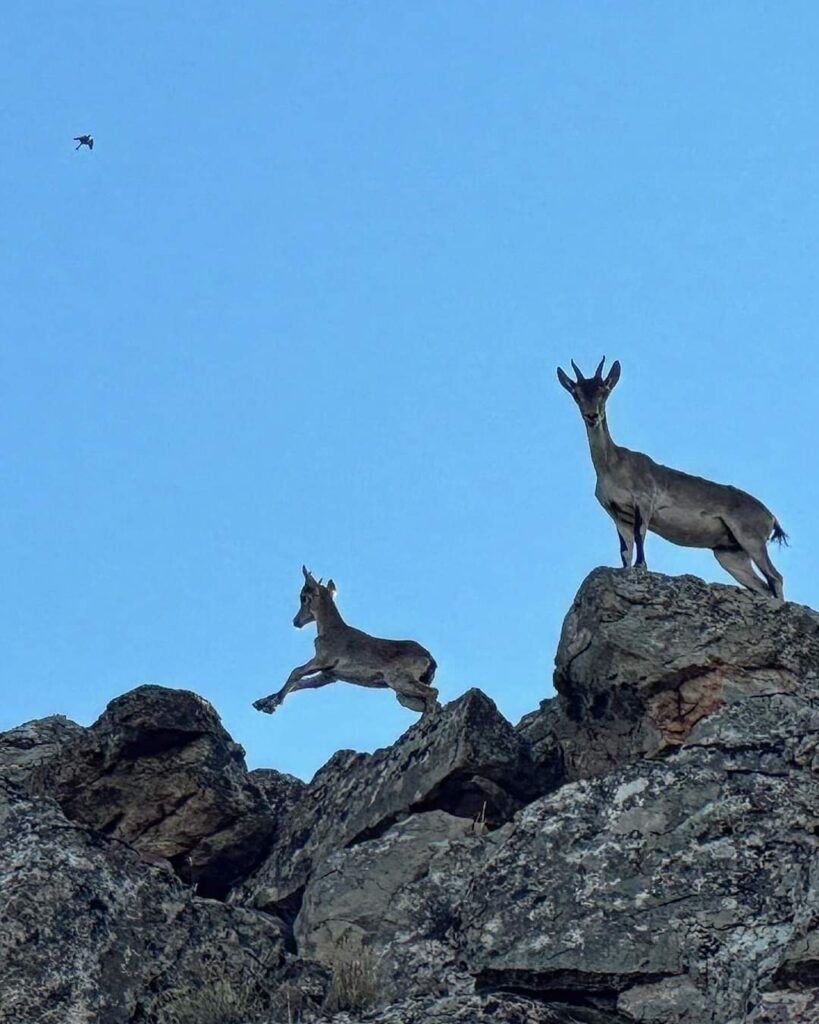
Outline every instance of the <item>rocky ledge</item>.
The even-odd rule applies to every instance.
[[[684,577],[600,569],[584,582],[566,618],[556,658],[555,696],[513,728],[484,694],[473,689],[375,754],[340,751],[307,784],[271,769],[247,773],[241,748],[226,734],[212,705],[193,694],[145,685],[119,698],[87,729],[56,715],[0,734],[0,1023],[7,1024],[288,1024],[316,1022],[390,1024],[814,1024],[819,1018],[819,615],[809,609]]]

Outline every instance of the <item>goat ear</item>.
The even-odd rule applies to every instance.
[[[557,376],[561,385],[574,397],[575,391],[575,384],[568,376],[561,367],[557,367]]]
[[[333,580],[329,579],[326,585],[327,589],[333,597],[334,597],[337,590],[336,586]]]
[[[607,390],[611,391],[619,380],[621,369],[619,361],[615,361],[612,365],[608,373],[604,383]]]

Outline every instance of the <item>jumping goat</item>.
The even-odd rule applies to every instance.
[[[325,586],[303,566],[304,583],[300,596],[300,606],[292,624],[299,628],[316,621],[315,656],[305,664],[294,668],[281,690],[254,702],[255,709],[272,714],[289,693],[297,690],[321,687],[330,683],[341,681],[372,688],[392,688],[401,705],[425,715],[438,709],[437,690],[431,686],[437,665],[430,653],[416,641],[380,639],[347,625],[336,607],[334,597],[337,588],[331,579]]]
[[[644,454],[616,445],[609,432],[605,410],[606,402],[620,375],[620,363],[615,361],[603,379],[604,356],[592,378],[585,378],[575,363],[571,362],[577,379],[573,382],[561,368],[556,369],[559,381],[575,400],[584,420],[597,479],[595,495],[614,522],[619,536],[622,565],[629,568],[636,547],[636,566],[645,568],[644,539],[648,529],[677,545],[711,549],[720,564],[740,583],[756,592],[783,599],[783,579],[769,558],[766,545],[771,538],[784,543],[788,539],[776,518],[760,501],[734,486],[719,484],[660,465]],[[754,570],[754,563],[764,577],[765,583]]]

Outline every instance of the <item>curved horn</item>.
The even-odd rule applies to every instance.
[[[576,375],[577,383],[585,379],[582,373],[572,358],[571,365]]]
[[[303,574],[305,579],[308,580],[312,578],[312,576],[311,572],[307,569],[305,565],[303,565],[302,568]]]
[[[596,370],[595,375],[595,379],[602,380],[602,372],[605,361],[605,355],[601,360]]]

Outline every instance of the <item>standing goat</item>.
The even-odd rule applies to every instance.
[[[559,381],[576,401],[584,420],[597,479],[595,496],[613,519],[618,532],[623,567],[630,567],[635,546],[637,567],[645,567],[644,538],[649,529],[677,545],[711,549],[719,562],[735,579],[753,591],[783,598],[782,578],[767,554],[768,539],[788,540],[776,518],[762,503],[742,490],[694,476],[660,465],[644,454],[615,445],[608,430],[605,404],[620,375],[620,363],[615,361],[603,379],[604,356],[592,378],[584,378],[576,363],[571,363],[577,379],[573,382],[561,368],[556,369]],[[754,563],[765,578],[765,584],[754,571]]]
[[[296,690],[320,687],[338,681],[374,688],[392,688],[402,706],[426,714],[437,709],[437,690],[431,686],[437,665],[429,652],[415,641],[380,639],[346,625],[334,602],[336,587],[331,579],[324,586],[303,566],[304,583],[300,596],[300,607],[292,623],[299,628],[316,621],[315,656],[305,664],[294,668],[281,690],[254,702],[255,709],[272,714],[289,693]]]

